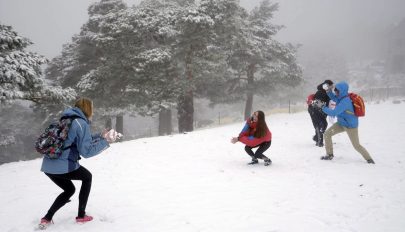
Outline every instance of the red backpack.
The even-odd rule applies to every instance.
[[[309,96],[308,94],[307,100],[307,104],[308,106],[311,105],[314,99],[315,94],[310,94]]]
[[[365,116],[365,106],[363,98],[361,96],[354,93],[349,93],[349,96],[352,101],[354,109],[354,115],[358,117],[362,117]]]

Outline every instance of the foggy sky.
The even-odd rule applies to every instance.
[[[344,53],[359,53],[367,51],[373,44],[373,39],[376,35],[381,34],[391,25],[399,23],[405,16],[405,0],[278,0],[280,6],[279,11],[275,13],[274,23],[286,26],[283,30],[278,33],[277,38],[284,42],[300,43],[307,47],[322,46],[328,47],[332,46]],[[1,24],[11,25],[21,35],[29,38],[35,44],[29,48],[50,59],[61,53],[62,44],[69,42],[73,34],[80,32],[80,27],[88,20],[87,9],[89,5],[97,0],[0,0],[0,20]],[[250,10],[260,2],[259,0],[240,0],[242,6]],[[124,0],[129,5],[137,4],[140,0]]]

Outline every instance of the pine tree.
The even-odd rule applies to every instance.
[[[210,85],[216,81],[220,82],[221,78],[219,78],[225,69],[224,62],[226,56],[222,47],[229,36],[233,33],[229,33],[234,26],[232,19],[239,16],[239,5],[238,1],[232,0],[202,0],[197,3],[192,2],[188,5],[182,7],[181,11],[177,19],[176,27],[179,32],[177,42],[174,46],[176,61],[183,69],[180,74],[184,84],[181,93],[178,99],[177,108],[178,108],[179,132],[193,131],[193,119],[194,109],[193,102],[195,96],[200,97],[206,97]]]
[[[44,79],[42,78],[41,65],[46,63],[47,61],[44,57],[35,53],[26,51],[25,48],[33,43],[29,39],[19,36],[17,32],[13,31],[12,27],[0,24],[0,102],[20,99],[21,100],[26,100],[38,103],[61,102],[69,101],[75,97],[75,92],[71,89],[63,89],[59,86],[52,86],[46,83]]]
[[[290,44],[283,44],[277,41],[273,37],[283,26],[272,25],[271,20],[274,13],[278,8],[278,4],[272,4],[266,0],[260,3],[259,7],[254,8],[250,13],[242,14],[242,19],[238,25],[237,32],[237,36],[233,37],[229,42],[231,52],[228,60],[228,64],[231,68],[232,72],[231,76],[227,75],[228,79],[226,84],[220,87],[225,91],[216,91],[211,94],[211,100],[217,103],[238,101],[244,99],[246,103],[244,117],[247,118],[252,114],[253,98],[255,94],[266,96],[280,86],[287,85],[292,87],[297,85],[301,82],[302,70],[296,60],[296,53],[297,47]]]
[[[108,120],[110,116],[116,116],[120,117],[121,113],[120,107],[118,103],[114,86],[104,80],[110,80],[114,83],[115,77],[111,73],[107,73],[102,69],[105,65],[105,50],[99,45],[98,38],[103,34],[100,24],[111,14],[127,8],[126,4],[119,0],[100,0],[102,1],[91,4],[88,9],[89,19],[82,27],[80,33],[73,36],[71,42],[63,46],[62,54],[52,59],[45,72],[48,79],[55,80],[61,85],[65,87],[73,87],[82,96],[88,97],[94,100],[98,110]],[[112,105],[117,107],[110,107]]]

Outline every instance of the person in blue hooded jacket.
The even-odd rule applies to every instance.
[[[92,174],[84,167],[79,164],[80,156],[87,158],[93,157],[109,147],[109,143],[106,139],[107,130],[100,134],[92,135],[90,129],[90,123],[93,113],[93,104],[91,100],[86,98],[81,98],[75,102],[75,107],[67,109],[62,113],[62,117],[66,116],[72,118],[72,122],[66,139],[63,147],[67,147],[59,158],[53,159],[44,156],[41,169],[56,185],[64,190],[55,200],[44,217],[41,220],[39,225],[40,229],[44,229],[52,223],[52,219],[55,213],[68,202],[75,191],[75,187],[72,180],[78,180],[82,181],[79,197],[78,215],[75,220],[79,223],[90,222],[93,218],[87,215],[85,211],[92,183]]]
[[[331,100],[336,101],[336,106],[333,110],[321,104],[317,107],[321,107],[323,112],[330,116],[337,116],[337,122],[324,132],[324,137],[325,143],[326,155],[321,157],[322,160],[332,160],[334,156],[333,153],[333,149],[332,136],[346,131],[353,146],[364,158],[368,163],[374,164],[374,162],[367,150],[361,145],[359,141],[358,130],[358,117],[354,115],[354,108],[351,100],[348,94],[349,86],[345,81],[337,83],[334,87],[329,87],[327,93]]]

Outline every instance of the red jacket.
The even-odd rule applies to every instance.
[[[255,138],[254,135],[256,128],[256,124],[255,122],[251,122],[250,119],[248,119],[244,127],[239,135],[238,140],[243,143],[250,147],[255,147],[259,145],[264,142],[268,142],[271,141],[272,137],[272,135],[269,129],[267,127],[266,135],[263,137],[259,138]]]

